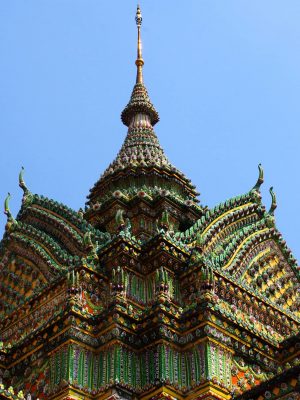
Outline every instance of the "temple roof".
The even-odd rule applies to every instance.
[[[142,19],[138,6],[136,18],[138,33],[137,79],[130,100],[121,115],[122,121],[128,128],[128,133],[120,152],[91,191],[88,209],[76,211],[56,201],[31,193],[24,180],[22,167],[19,177],[19,185],[23,191],[22,206],[16,218],[11,214],[8,194],[4,206],[7,222],[3,239],[0,243],[0,399],[22,400],[76,397],[93,399],[106,398],[180,398],[257,399],[298,398],[299,386],[300,268],[276,227],[274,214],[277,204],[274,190],[270,187],[271,207],[267,211],[262,201],[260,188],[265,178],[260,164],[257,182],[247,193],[232,198],[210,209],[197,205],[195,188],[186,177],[168,161],[153,129],[159,118],[143,82],[140,28]]]
[[[9,209],[9,195],[5,202],[5,212],[8,219],[4,236],[0,244],[0,290],[1,294],[0,305],[0,318],[36,296],[71,270],[85,263],[91,262],[93,258],[92,253],[110,240],[110,234],[98,231],[84,219],[82,211],[77,212],[58,202],[32,193],[27,189],[21,173],[20,178],[20,185],[24,191],[22,206],[15,220]],[[16,287],[12,288],[14,283]]]

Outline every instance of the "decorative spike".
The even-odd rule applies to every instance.
[[[4,205],[4,214],[7,215],[8,219],[11,219],[12,215],[10,211],[9,204],[11,197],[11,195],[8,191],[8,194],[5,200]]]
[[[141,32],[142,16],[141,11],[139,5],[137,5],[137,10],[135,19],[138,31],[137,53],[137,59],[135,63],[137,67],[137,72],[136,83],[143,83],[143,73],[142,69],[144,64],[144,61],[142,57],[142,49]]]
[[[21,170],[19,174],[19,183],[20,189],[21,187],[24,193],[25,194],[29,193],[29,189],[28,189],[24,180],[24,172],[25,170],[23,166],[22,166]]]
[[[271,195],[272,201],[271,206],[269,212],[270,215],[274,215],[274,212],[277,207],[276,196],[273,190],[273,187],[271,187],[269,191]]]
[[[7,217],[6,230],[10,231],[9,230],[14,226],[17,225],[17,221],[15,219],[12,215],[9,206],[9,202],[11,198],[11,196],[9,192],[5,200],[4,205],[4,212]]]
[[[264,180],[264,171],[262,165],[260,164],[262,163],[258,164],[259,175],[256,183],[254,187],[252,188],[255,190],[259,191],[262,184],[263,184]]]

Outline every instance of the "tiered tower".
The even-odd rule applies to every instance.
[[[76,212],[65,206],[42,196],[32,194],[25,183],[22,169],[18,182],[24,193],[21,210],[15,219],[10,212],[9,195],[5,202],[7,223],[0,249],[0,398],[17,400],[28,399],[150,400],[163,399],[173,400],[276,399],[299,399],[300,373],[300,337],[299,270],[295,260],[275,225],[276,197],[271,188],[272,204],[268,212],[261,201],[260,187],[263,182],[263,171],[260,165],[258,181],[250,191],[209,209],[200,205],[195,188],[187,178],[169,162],[160,146],[153,128],[159,118],[144,86],[141,35],[142,16],[138,6],[136,17],[138,33],[137,60],[137,79],[129,102],[122,113],[122,121],[128,128],[126,139],[116,158],[90,191],[85,211]]]
[[[182,172],[175,168],[169,161],[160,145],[153,128],[159,120],[159,116],[150,99],[143,78],[143,69],[144,61],[142,57],[141,29],[142,19],[140,8],[137,9],[136,19],[138,34],[136,67],[137,71],[136,82],[129,102],[121,114],[122,123],[129,128],[123,145],[116,158],[109,166],[99,180],[90,191],[88,204],[89,208],[86,214],[86,219],[98,228],[112,233],[116,233],[115,216],[118,209],[122,209],[130,219],[133,233],[137,238],[144,240],[151,237],[157,230],[157,222],[163,211],[168,211],[170,223],[174,230],[183,229],[190,226],[204,214],[203,208],[199,206],[195,188]]]

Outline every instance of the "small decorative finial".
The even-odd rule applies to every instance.
[[[9,202],[11,198],[11,195],[8,191],[8,194],[5,200],[4,205],[4,214],[7,215],[8,219],[11,217],[11,214],[9,206]]]
[[[163,211],[161,216],[159,220],[157,220],[158,233],[166,233],[166,232],[171,230],[171,226],[169,218],[169,213],[166,209],[165,211]]]
[[[142,68],[144,64],[144,61],[142,57],[142,50],[141,31],[140,33],[142,21],[142,16],[141,11],[139,5],[137,5],[136,17],[135,18],[136,23],[138,30],[138,34],[137,53],[137,59],[135,63],[137,67],[137,72],[136,83],[143,83],[143,75]]]
[[[136,16],[135,18],[137,26],[140,27],[142,23],[142,17],[140,7],[138,3],[137,8]]]
[[[5,200],[4,205],[4,213],[7,217],[7,221],[6,228],[8,230],[10,230],[13,225],[17,224],[17,222],[12,215],[9,206],[9,202],[11,198],[11,194],[9,192]]]
[[[87,259],[91,261],[94,260],[98,260],[97,249],[97,245],[94,245],[93,241],[92,240],[91,233],[92,232],[88,231],[84,234],[83,240],[84,246],[88,253],[88,255]]]
[[[121,232],[125,227],[126,226],[124,216],[124,210],[122,209],[118,209],[115,216],[116,226],[118,230],[119,231]]]
[[[21,187],[25,195],[29,193],[29,191],[24,180],[24,172],[25,170],[23,166],[22,166],[21,170],[19,174],[19,183],[20,189]]]
[[[93,248],[93,243],[91,237],[91,233],[92,232],[88,231],[84,234],[83,241],[86,248],[86,249],[90,249],[89,250]]]
[[[259,176],[255,185],[253,188],[255,190],[259,191],[262,184],[263,184],[264,180],[264,171],[262,167],[261,162],[258,166],[259,172]]]
[[[277,207],[276,196],[273,190],[273,187],[271,187],[269,191],[271,195],[272,201],[271,206],[269,212],[270,215],[274,215],[274,212]]]

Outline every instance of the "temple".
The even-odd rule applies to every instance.
[[[272,207],[267,211],[262,203],[260,189],[263,182],[263,169],[259,164],[258,179],[248,192],[210,208],[201,204],[195,187],[185,175],[171,164],[160,145],[154,129],[159,117],[144,85],[141,31],[142,17],[138,6],[136,16],[138,36],[136,68],[137,76],[129,102],[121,114],[122,122],[128,129],[126,138],[117,156],[90,190],[85,207],[77,212],[53,200],[32,193],[26,184],[22,168],[18,183],[23,192],[23,201],[18,215],[14,218],[9,207],[10,194],[5,201],[6,225],[3,239],[0,243],[0,399],[42,399],[130,400],[201,400],[247,400],[300,399],[300,339],[299,266],[275,225],[276,197],[271,187]]]

